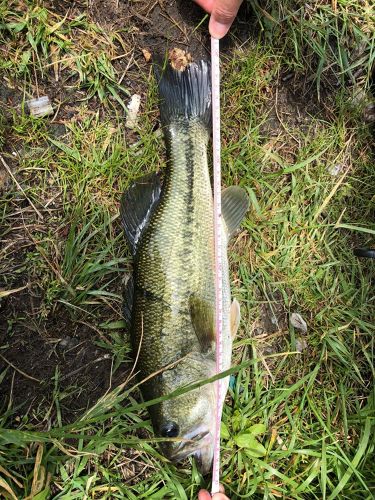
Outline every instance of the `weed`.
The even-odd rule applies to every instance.
[[[336,1],[332,4],[324,1],[316,2],[310,5],[304,2],[294,1],[278,3],[271,0],[261,5],[256,1],[251,2],[254,8],[269,43],[280,48],[280,40],[284,41],[284,62],[295,68],[313,75],[319,93],[321,83],[333,85],[345,85],[348,81],[352,83],[358,82],[369,88],[375,57],[374,35],[375,31],[373,11],[373,7],[370,1],[359,2],[351,1]],[[285,49],[290,57],[289,62],[285,55]]]
[[[119,40],[119,35],[108,36],[97,25],[89,23],[83,14],[71,20],[57,16],[45,8],[29,2],[22,3],[10,2],[3,10],[0,38],[7,47],[0,64],[3,69],[15,71],[18,77],[24,77],[30,80],[37,68],[43,78],[46,71],[53,69],[54,75],[56,81],[63,77],[65,84],[69,83],[88,90],[85,98],[89,99],[96,94],[103,103],[110,95],[126,110],[122,95],[127,95],[127,90],[119,84],[112,61],[116,54],[115,42]]]

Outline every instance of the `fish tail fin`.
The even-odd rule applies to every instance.
[[[165,69],[155,64],[155,72],[158,82],[160,101],[160,112],[162,125],[166,126],[175,121],[188,121],[196,119],[200,120],[209,131],[211,124],[211,71],[209,62],[202,60],[196,63],[191,63],[182,71],[176,70],[168,63]]]

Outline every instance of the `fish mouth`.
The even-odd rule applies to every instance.
[[[199,432],[193,436],[185,435],[178,447],[170,456],[170,460],[176,463],[180,462],[190,456],[195,458],[198,468],[203,476],[209,473],[212,467],[213,455],[213,437],[209,430],[204,432]]]

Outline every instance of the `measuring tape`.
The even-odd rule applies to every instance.
[[[222,335],[223,313],[223,292],[222,285],[223,281],[222,258],[221,185],[221,154],[220,131],[220,76],[219,53],[219,40],[211,37],[212,103],[213,145],[213,185],[214,207],[214,238],[215,260],[215,319],[216,341],[216,372],[219,373],[223,371],[223,342]],[[216,401],[214,445],[213,461],[212,484],[211,490],[212,494],[219,492],[220,468],[220,430],[221,424],[222,402],[224,398],[222,379],[215,381],[216,387]]]

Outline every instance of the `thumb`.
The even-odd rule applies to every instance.
[[[213,5],[209,25],[209,30],[212,37],[219,39],[224,37],[227,33],[237,13],[242,2],[242,0],[216,0]]]

